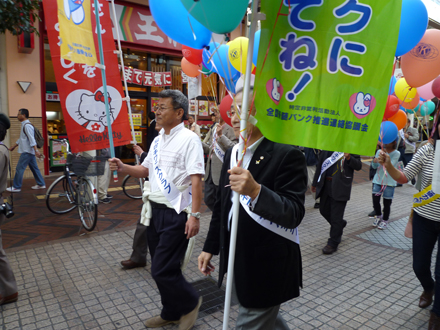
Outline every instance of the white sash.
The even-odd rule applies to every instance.
[[[405,143],[411,146],[415,149],[416,147],[416,143],[413,143],[406,139],[404,135],[403,129],[402,128],[399,132],[401,137],[401,139],[403,139]]]
[[[342,152],[336,152],[335,150],[331,156],[324,161],[321,168],[321,172],[319,178],[318,177],[318,182],[320,181],[322,174],[340,159],[345,154]]]
[[[300,245],[299,238],[298,228],[291,229],[283,227],[262,217],[251,211],[249,205],[251,202],[250,196],[240,195],[240,203],[241,205],[252,219],[265,228],[273,232],[274,233]],[[238,144],[233,149],[231,155],[231,168],[237,166],[237,156]]]
[[[185,190],[181,192],[179,190],[172,181],[168,179],[166,172],[160,167],[159,162],[159,157],[162,140],[162,136],[160,135],[154,140],[153,151],[153,166],[156,179],[159,187],[163,194],[173,207],[178,214],[188,206],[192,203],[191,186],[190,186]]]
[[[440,194],[440,144],[440,140],[437,140],[436,143],[437,148],[435,149],[434,164],[432,182],[432,189],[434,193],[439,194]]]
[[[217,141],[217,134],[215,131],[213,139],[213,149],[216,155],[220,160],[223,164],[224,160],[225,152],[222,150]]]

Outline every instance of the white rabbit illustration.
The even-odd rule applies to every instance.
[[[274,101],[280,101],[281,96],[280,89],[280,83],[275,77],[273,80],[273,87],[271,95]]]
[[[353,111],[357,114],[360,115],[364,115],[368,114],[370,110],[371,100],[371,95],[367,93],[365,96],[363,92],[359,92],[356,97],[356,102],[353,107]]]

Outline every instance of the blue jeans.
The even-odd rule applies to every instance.
[[[434,247],[437,241],[440,243],[440,222],[434,221],[421,216],[414,212],[413,223],[413,269],[422,286],[425,291],[431,291],[435,288],[435,294],[434,303],[432,311],[438,316],[440,316],[440,255],[437,251],[435,270],[435,282],[432,277],[431,270],[431,260]]]
[[[23,177],[25,170],[28,164],[38,185],[45,186],[45,182],[43,177],[38,167],[35,155],[28,153],[22,153],[17,164],[16,171],[13,182],[13,187],[17,189],[21,189],[22,185]]]

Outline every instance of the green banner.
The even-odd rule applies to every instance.
[[[388,94],[400,24],[401,0],[276,0],[261,0],[261,10],[267,17],[262,23],[255,87],[258,128],[268,139],[282,143],[364,155],[374,155]]]

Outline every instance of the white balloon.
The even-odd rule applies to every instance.
[[[242,75],[238,80],[235,86],[235,89],[236,93],[244,88],[244,81],[245,75]],[[251,87],[255,86],[254,85],[255,77],[252,73],[250,83]]]

